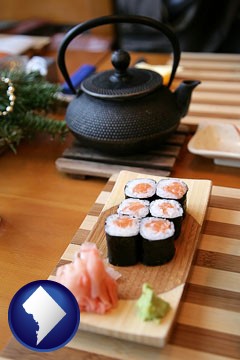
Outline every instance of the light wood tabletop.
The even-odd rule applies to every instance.
[[[25,141],[19,146],[17,154],[7,151],[0,155],[0,257],[1,261],[0,268],[1,285],[0,290],[0,347],[4,348],[11,336],[7,318],[9,304],[16,291],[28,282],[40,279],[47,279],[52,272],[79,227],[107,183],[106,179],[90,177],[83,179],[71,177],[57,171],[55,161],[73,141],[72,135],[68,136],[65,142],[61,143],[39,134],[36,139]],[[197,124],[207,119],[215,121],[220,119],[240,121],[240,114],[239,101],[227,98],[227,104],[219,102],[217,94],[223,94],[221,88],[225,83],[239,85],[240,78],[231,78],[232,68],[240,59],[235,56],[213,56],[184,54],[182,65],[186,67],[186,76],[202,79],[205,90],[197,90],[188,115],[182,123],[191,125],[192,130],[196,129]],[[215,165],[212,159],[206,158],[191,154],[187,148],[187,143],[193,134],[189,134],[172,171],[171,176],[192,179],[210,179],[217,190],[219,186],[226,188],[239,188],[240,168],[221,166]],[[109,67],[110,57],[105,54],[99,55],[73,52],[69,58],[71,72],[83,62],[98,63],[100,70]],[[91,347],[87,347],[82,350],[70,350],[65,354],[71,358],[84,358]],[[144,54],[149,60],[156,64],[166,62],[165,57]],[[2,353],[7,358],[14,358],[14,351]],[[164,359],[172,358],[170,348],[165,354]],[[180,342],[180,354],[184,356],[184,350]],[[134,54],[134,61],[143,54]],[[236,87],[235,94],[240,95],[240,89]],[[232,358],[236,356],[238,350],[234,350]],[[184,74],[179,74],[179,82]],[[92,354],[92,358],[102,358]],[[234,190],[229,197],[233,198]],[[218,88],[216,82],[221,82]],[[213,98],[208,94],[214,93]],[[208,70],[201,70],[206,66]],[[23,354],[21,358],[28,358]],[[188,352],[192,357],[194,353]],[[12,351],[14,346],[12,341]]]

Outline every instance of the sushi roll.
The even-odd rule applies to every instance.
[[[145,179],[141,178],[139,179],[135,179],[128,181],[124,188],[125,198],[132,198],[146,200],[152,201],[155,197],[156,187],[156,181],[152,179],[145,178]]]
[[[113,265],[120,266],[128,266],[137,264],[139,260],[139,255],[140,251],[139,244],[140,246],[139,237],[139,227],[140,223],[138,218],[131,217],[126,215],[113,214],[108,216],[105,222],[105,230],[107,243],[107,247],[109,263]]]
[[[124,200],[123,200],[121,204],[119,206],[117,210],[117,212],[118,214],[134,216],[134,217],[141,218],[148,216],[149,212],[149,206],[150,202],[148,200],[144,200],[138,199],[129,198]]]
[[[157,183],[156,192],[156,196],[161,199],[172,199],[177,201],[181,204],[183,208],[184,214],[185,216],[186,208],[186,200],[188,189],[188,187],[186,183],[179,179],[170,178],[166,179],[162,179]]]
[[[171,260],[175,254],[174,235],[175,230],[173,222],[168,220],[152,217],[148,217],[141,220],[140,225],[140,235],[142,240],[141,247],[142,245],[141,254],[141,261],[144,265],[153,266],[165,264]]]
[[[155,217],[169,219],[167,220],[173,221],[175,228],[175,234],[174,236],[176,240],[180,235],[183,218],[183,209],[181,205],[178,201],[175,200],[159,199],[152,202],[151,201],[150,208],[150,212],[151,216]]]

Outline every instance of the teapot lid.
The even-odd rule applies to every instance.
[[[130,55],[126,51],[119,49],[112,54],[112,63],[115,69],[94,74],[86,79],[81,84],[81,90],[86,93],[97,98],[112,99],[124,99],[146,95],[162,85],[163,81],[162,76],[155,72],[150,70],[132,68],[128,68],[130,61]]]

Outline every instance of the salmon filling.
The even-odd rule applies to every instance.
[[[119,236],[124,237],[135,236],[138,234],[139,230],[139,220],[138,218],[125,215],[111,214],[113,215],[108,216],[105,223],[105,230],[108,235],[113,236]]]
[[[127,206],[126,205],[123,209],[123,211],[127,211],[136,212],[144,208],[144,205],[138,202],[133,202]]]
[[[155,232],[161,232],[165,233],[166,231],[170,229],[170,222],[162,220],[152,220],[145,224],[145,227],[150,229]]]
[[[125,217],[120,217],[122,218],[118,218],[112,222],[117,226],[122,228],[126,228],[132,226],[133,222],[133,219]]]
[[[140,183],[136,185],[133,188],[133,192],[136,193],[140,193],[138,194],[144,193],[148,193],[148,191],[152,189],[152,186],[150,184],[146,183]]]
[[[183,197],[184,193],[185,195],[186,190],[183,185],[179,182],[172,182],[172,183],[163,187],[164,192],[165,191],[173,194],[179,198]]]
[[[165,202],[166,203],[161,203],[163,204],[159,205],[159,207],[163,212],[164,215],[168,215],[168,211],[169,209],[173,209],[174,207],[171,203]]]

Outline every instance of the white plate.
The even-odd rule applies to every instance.
[[[240,167],[240,128],[236,126],[231,124],[221,123],[215,124],[207,123],[205,124],[200,124],[196,132],[188,144],[188,149],[191,153],[214,159],[214,162],[219,165],[232,166],[236,167]]]

